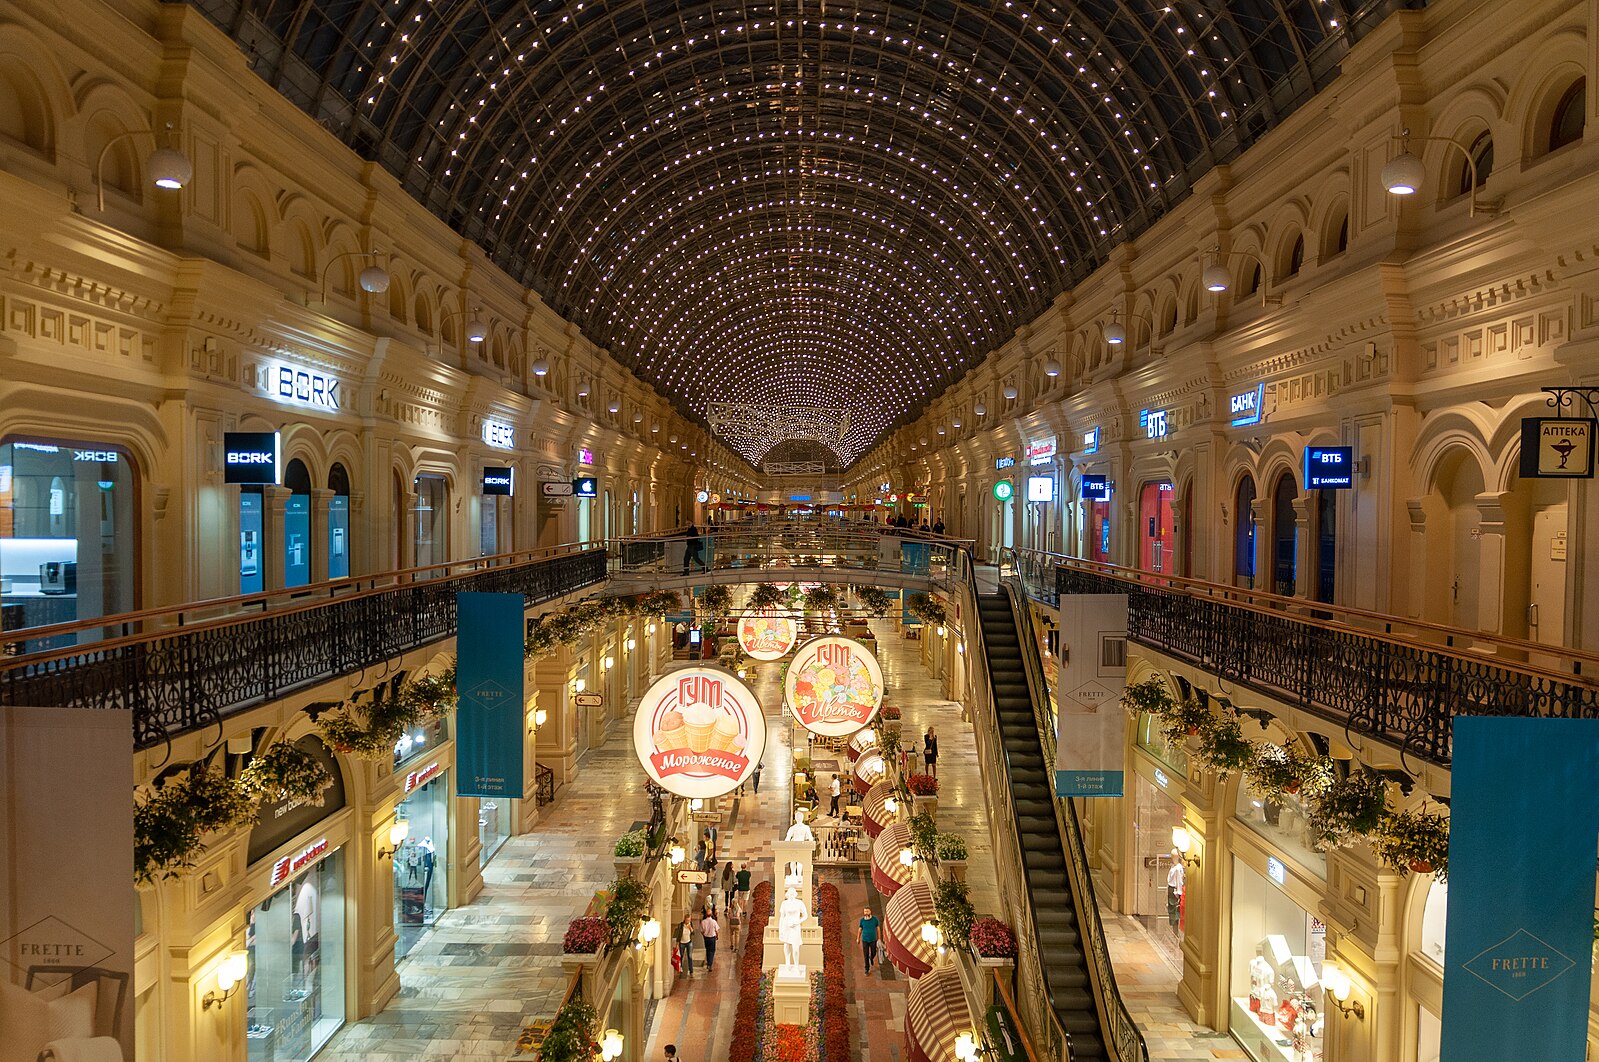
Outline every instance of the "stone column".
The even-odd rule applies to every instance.
[[[1405,613],[1409,618],[1423,618],[1429,615],[1426,598],[1429,578],[1428,552],[1425,536],[1426,515],[1423,500],[1419,498],[1410,498],[1406,502],[1410,533],[1408,545],[1409,553],[1409,595]]]
[[[1486,492],[1475,497],[1480,515],[1478,534],[1479,556],[1478,593],[1478,625],[1481,630],[1497,634],[1503,634],[1506,546],[1506,522],[1505,503],[1512,496],[1507,492]]]
[[[334,494],[333,490],[313,488],[311,492],[310,532],[311,570],[310,579],[312,583],[320,583],[329,580],[330,542],[329,515],[329,503]]]
[[[1316,559],[1311,548],[1311,516],[1315,499],[1306,492],[1293,500],[1295,519],[1295,596],[1308,599],[1313,598]]]
[[[1224,938],[1230,924],[1230,911],[1220,909],[1230,898],[1231,862],[1223,836],[1222,816],[1213,809],[1202,815],[1185,806],[1183,824],[1194,842],[1188,855],[1189,860],[1185,880],[1182,978],[1176,990],[1180,1001],[1196,1023],[1219,1029],[1225,1017],[1226,995],[1224,956],[1231,946]],[[1207,779],[1202,785],[1214,793],[1215,781]]]
[[[407,490],[401,495],[399,508],[403,514],[402,525],[396,531],[399,548],[399,567],[402,571],[416,566],[416,532],[418,516],[417,511],[418,497],[416,492]]]
[[[262,486],[263,502],[263,537],[260,562],[262,567],[264,589],[268,591],[280,590],[285,587],[284,547],[285,543],[285,515],[287,502],[292,492],[286,487],[271,485]]]
[[[536,680],[532,685],[540,704],[546,711],[546,724],[538,729],[535,752],[537,760],[549,766],[555,773],[558,783],[565,784],[575,776],[578,744],[575,729],[576,722],[575,709],[567,696],[566,678],[572,659],[571,650],[562,648],[555,651],[538,660],[535,665]]]
[[[1253,538],[1254,556],[1252,589],[1271,589],[1273,580],[1271,544],[1272,538],[1267,520],[1270,510],[1270,498],[1257,495],[1250,506],[1254,529]]]

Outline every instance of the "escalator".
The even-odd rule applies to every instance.
[[[1070,1041],[1071,1062],[1110,1062],[1085,951],[1054,803],[1052,763],[1046,763],[1039,737],[1018,628],[1008,595],[1002,593],[978,595],[980,621],[999,732],[1012,795],[1023,871],[1051,1008]]]

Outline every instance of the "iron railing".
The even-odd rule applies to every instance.
[[[761,570],[763,578],[782,579],[784,570],[811,568],[941,578],[953,575],[956,555],[971,548],[971,541],[875,528],[871,525],[816,521],[752,522],[711,526],[690,537],[682,530],[655,535],[621,538],[606,543],[613,575],[683,576],[724,571]]]
[[[182,612],[138,614],[137,623],[110,616],[92,621],[95,631],[139,628],[135,632],[71,647],[0,658],[0,705],[132,710],[136,746],[145,749],[316,683],[370,669],[381,675],[395,656],[454,635],[456,594],[464,591],[522,593],[530,607],[606,580],[606,553],[596,548],[496,566],[467,563],[468,574],[446,575],[302,603],[292,598],[273,611],[238,613],[191,625],[161,627],[160,620],[182,622]],[[231,602],[202,603],[211,610],[230,610]]]
[[[1033,597],[1058,603],[1074,594],[1115,593],[1129,596],[1129,640],[1192,664],[1222,679],[1299,708],[1350,733],[1366,735],[1432,764],[1449,765],[1453,716],[1484,715],[1599,718],[1599,684],[1579,674],[1548,670],[1533,663],[1484,654],[1491,641],[1503,651],[1536,656],[1529,644],[1482,635],[1472,651],[1318,617],[1308,603],[1262,599],[1261,603],[1196,592],[1179,581],[1150,578],[1042,555],[1016,558],[1017,573]],[[1578,672],[1584,654],[1554,648]],[[1473,632],[1457,632],[1446,641],[1473,636]]]
[[[1101,1027],[1118,1062],[1150,1062],[1147,1044],[1118,988],[1076,806],[1071,799],[1056,797],[1054,803],[1062,847],[1067,860],[1069,881],[1076,905],[1079,935],[1090,965],[1090,974],[1101,1018]],[[1056,732],[1042,678],[1044,674],[1026,591],[1013,560],[1010,566],[1013,573],[1003,579],[1015,616],[1040,746],[1047,772],[1052,772],[1057,759]]]

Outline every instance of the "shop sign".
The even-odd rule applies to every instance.
[[[1257,425],[1262,421],[1265,383],[1261,381],[1253,390],[1231,396],[1229,406],[1232,427]]]
[[[636,756],[647,774],[667,791],[686,798],[714,798],[733,791],[753,774],[766,748],[766,724],[760,701],[747,685],[728,672],[714,667],[694,667],[663,676],[647,689],[635,714],[633,737]]]
[[[259,808],[257,823],[251,830],[247,844],[247,862],[253,864],[311,829],[328,817],[343,809],[346,803],[345,783],[337,760],[325,744],[314,735],[306,735],[293,744],[320,763],[333,779],[333,785],[322,794],[320,805],[302,797],[297,797],[262,803]]]
[[[811,640],[802,647],[786,673],[784,682],[785,700],[796,720],[808,731],[826,737],[848,737],[871,723],[882,703],[884,688],[882,671],[874,655],[858,641],[837,636],[824,636]]]
[[[1055,458],[1057,453],[1057,441],[1054,436],[1048,439],[1029,443],[1026,453],[1029,465],[1037,465],[1047,463]]]
[[[281,482],[281,455],[280,432],[225,432],[223,441],[224,455],[224,482],[231,484],[274,485]]]
[[[1008,502],[1013,498],[1015,489],[1012,481],[1005,479],[996,482],[993,487],[992,491],[995,499],[1002,502]]]
[[[1274,857],[1267,857],[1267,876],[1280,886],[1284,886],[1286,882],[1286,869],[1282,861]]]
[[[1027,497],[1028,502],[1048,503],[1054,501],[1055,485],[1053,476],[1034,476],[1028,478]]]
[[[703,811],[699,812],[691,812],[691,820],[698,823],[703,823],[709,825],[720,825],[723,818],[722,813],[714,811]]]
[[[677,870],[676,879],[677,884],[694,885],[702,885],[707,883],[709,879],[709,872],[701,870]]]
[[[1164,438],[1168,435],[1168,426],[1167,411],[1163,409],[1142,409],[1139,418],[1140,425],[1148,439],[1152,440]]]
[[[1086,474],[1082,477],[1081,494],[1082,499],[1086,501],[1110,501],[1112,489],[1108,475],[1090,475]]]
[[[794,647],[798,636],[798,626],[793,618],[775,615],[769,611],[746,613],[739,621],[737,632],[740,649],[747,655],[759,661],[772,661],[782,658]]]
[[[574,695],[574,702],[576,706],[593,708],[602,707],[604,703],[603,695],[599,694],[583,693]]]
[[[995,470],[1001,470],[1015,466],[1017,459],[1013,456],[1006,456],[995,459]]]
[[[488,496],[514,496],[514,468],[499,466],[485,466],[483,470],[482,483],[482,494]]]
[[[1084,433],[1083,438],[1083,452],[1086,454],[1096,454],[1099,450],[1101,428],[1097,427]]]
[[[591,466],[595,463],[593,451],[590,448],[584,447],[579,449],[579,464],[585,466]]]
[[[316,841],[298,853],[282,858],[275,863],[271,871],[270,886],[275,887],[326,855],[330,850],[329,841],[324,837]]]
[[[280,362],[269,362],[267,366],[267,389],[272,396],[284,402],[335,412],[341,408],[340,382],[337,378]]]
[[[443,767],[437,760],[420,769],[408,773],[404,785],[404,794],[408,795],[417,789],[432,781],[442,773]]]
[[[580,477],[571,481],[572,494],[580,498],[593,498],[597,496],[597,479],[593,477]]]
[[[1307,447],[1305,455],[1305,485],[1307,490],[1330,489],[1347,489],[1352,486],[1353,460],[1352,447]]]
[[[1166,789],[1169,785],[1169,778],[1160,768],[1155,768],[1153,772],[1155,781],[1161,787]]]
[[[575,489],[571,481],[542,481],[541,486],[541,491],[544,497],[569,497],[573,495]]]
[[[1593,478],[1595,474],[1596,421],[1592,419],[1566,418],[1528,418],[1522,420],[1522,433],[1520,475],[1526,478]]]
[[[699,490],[696,495],[696,501],[701,504],[709,503],[711,497],[710,492],[705,490]]]
[[[483,442],[488,446],[501,449],[513,449],[515,445],[515,430],[513,425],[500,421],[486,418],[482,423],[481,433]]]

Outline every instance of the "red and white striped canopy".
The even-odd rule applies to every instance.
[[[896,823],[886,827],[877,838],[872,847],[871,872],[873,884],[884,897],[892,897],[901,887],[912,879],[913,873],[912,868],[904,866],[900,860],[900,851],[911,846],[909,826],[904,823]]]
[[[852,764],[856,762],[866,751],[878,749],[879,745],[878,737],[875,731],[869,728],[863,728],[850,738],[847,748],[847,755]]]
[[[937,958],[936,948],[921,937],[923,924],[937,918],[931,888],[919,881],[911,881],[896,892],[886,905],[883,931],[884,951],[897,968],[912,978],[919,978],[932,969]]]
[[[895,791],[886,780],[875,784],[867,793],[862,804],[863,824],[868,835],[875,839],[885,827],[896,821],[896,816],[885,808],[884,802],[895,795]]]
[[[915,981],[909,991],[906,1003],[905,1028],[910,1059],[920,1062],[955,1062],[954,1041],[959,1032],[969,1031],[973,1025],[968,1003],[956,965],[947,963]]]
[[[871,788],[886,777],[886,769],[882,755],[875,748],[863,754],[854,763],[853,782],[856,792],[863,797]]]

